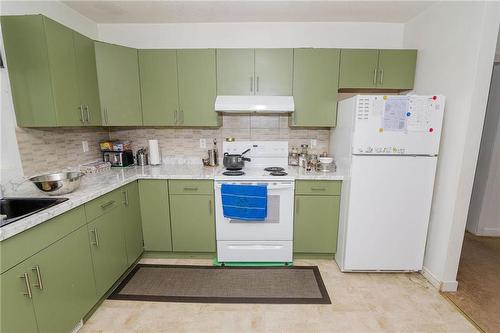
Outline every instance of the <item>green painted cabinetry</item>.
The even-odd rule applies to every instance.
[[[130,267],[141,255],[143,251],[143,236],[141,218],[140,204],[138,182],[134,182],[124,186],[120,189],[123,199],[123,206],[121,207],[122,219],[122,223],[124,224],[125,240],[127,255],[127,262]]]
[[[123,226],[121,206],[111,208],[104,214],[100,216],[87,224],[89,241],[91,245],[92,256],[97,293],[97,297],[101,297],[110,288],[128,267],[127,260],[127,256]]]
[[[170,222],[170,213],[168,189],[168,184],[166,180],[139,180],[140,208],[142,220],[142,226],[144,241],[144,251],[172,251],[171,229]]]
[[[90,250],[87,234],[87,228],[84,226],[34,256],[28,260],[27,268],[30,272],[30,279],[32,286],[33,299],[39,332],[53,333],[58,332],[69,332],[78,322],[93,306],[98,300],[95,291],[95,287]],[[54,319],[54,314],[58,315]]]
[[[220,95],[291,95],[292,91],[293,55],[293,49],[217,49],[217,93]]]
[[[339,68],[340,54],[340,50],[336,49],[320,49],[304,48],[304,49],[294,49],[293,91],[295,110],[290,119],[290,126],[319,127],[335,127],[337,115],[337,99]]]
[[[179,98],[179,113],[177,121],[177,125],[184,126],[194,127],[201,126],[221,126],[221,118],[219,114],[214,111],[214,107],[216,96],[216,86],[215,49],[185,49],[177,51],[178,78]]]
[[[55,225],[52,220],[34,228],[43,239],[48,239],[43,235],[50,234],[63,226],[59,222],[74,225],[77,220],[80,227],[38,251],[35,246],[31,248],[35,252],[28,258],[0,275],[1,296],[1,304],[0,327],[2,332],[69,332],[97,301],[92,262],[85,221],[84,211],[81,206],[56,218]],[[3,242],[17,242],[24,243],[23,234],[30,231],[30,229]],[[31,240],[36,243],[35,234],[30,233]],[[53,314],[57,314],[56,320]]]
[[[19,127],[43,127],[99,125],[99,117],[92,117],[98,109],[97,88],[95,79],[96,71],[93,52],[89,52],[88,45],[89,40],[70,29],[42,15],[25,15],[23,16],[5,16],[1,17],[2,29],[6,52],[7,64],[17,122]]]
[[[140,91],[138,57],[136,49],[100,42],[95,42],[95,48],[98,84],[103,121],[103,125],[110,126],[137,126],[142,125],[142,115]]]
[[[417,52],[416,50],[387,50],[365,49],[342,49],[341,54],[340,67],[339,88],[367,88],[408,90],[413,88],[415,72]]]
[[[172,188],[170,188],[170,210],[172,233],[172,245],[173,251],[182,252],[216,252],[215,239],[214,199],[214,194],[200,194],[194,193],[172,194]],[[201,182],[209,185],[213,189],[213,182],[208,180],[204,181],[194,181],[186,180],[184,181],[175,181],[175,186],[179,188],[184,188],[189,189],[198,187]]]
[[[334,189],[340,189],[340,181],[297,181],[294,212],[294,253],[327,254],[332,254],[336,252],[339,217],[340,199],[340,195],[332,195]],[[303,194],[299,194],[301,189]],[[310,192],[315,190],[315,193]]]
[[[177,50],[155,50],[139,50],[139,62],[142,104],[143,122],[144,126],[173,126],[177,124],[179,108],[178,101],[177,68]]]

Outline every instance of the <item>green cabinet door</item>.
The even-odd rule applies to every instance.
[[[337,246],[337,239],[339,216],[340,196],[306,196],[300,195],[295,197],[294,237],[294,252],[301,253],[335,253]]]
[[[111,211],[99,217],[87,225],[89,237],[91,245],[92,256],[96,286],[97,292],[97,296],[100,297],[110,288],[127,268],[127,259],[123,227],[121,220],[122,215],[120,209],[114,208]]]
[[[7,62],[6,66],[9,74],[10,83],[17,123],[21,127],[45,127],[56,126],[57,122],[51,84],[50,83],[51,77],[43,19],[43,15],[25,15],[21,16],[2,16],[1,21],[3,38]]]
[[[373,49],[342,49],[341,52],[340,65],[339,88],[376,88],[377,84],[377,80],[378,58],[379,50]]]
[[[293,49],[255,49],[255,95],[291,95],[292,93],[293,56]]]
[[[144,241],[144,251],[172,251],[170,216],[170,212],[167,181],[161,180],[139,180],[140,207],[142,222],[142,226]]]
[[[216,252],[215,241],[214,204],[213,195],[170,195],[171,218],[172,232],[172,243],[174,251],[185,252]]]
[[[142,114],[140,96],[139,71],[138,66],[138,57],[136,49],[100,42],[95,42],[96,63],[101,107],[103,119],[103,125],[110,126],[137,126],[142,125]]]
[[[99,95],[97,75],[95,55],[94,41],[76,32],[73,32],[74,42],[74,47],[76,56],[77,76],[77,80],[79,91],[80,102],[84,108],[83,113],[84,120],[84,125],[89,126],[97,126],[101,125],[101,112],[99,100]]]
[[[221,119],[217,112],[214,111],[214,107],[216,95],[216,74],[215,53],[215,49],[186,49],[177,51],[178,76],[179,98],[180,110],[178,124],[182,126],[220,126]]]
[[[178,97],[177,74],[177,59],[176,50],[138,50],[139,60],[142,106],[143,118],[144,126],[171,126],[176,125],[178,114]]]
[[[0,275],[1,302],[0,313],[0,332],[14,332],[25,333],[37,332],[37,325],[32,300],[32,296],[28,295],[28,290],[33,291],[31,284],[33,282],[30,278],[30,272],[25,264],[21,263]]]
[[[295,110],[291,118],[291,126],[328,127],[334,127],[336,123],[338,82],[340,53],[339,49],[304,49],[294,49],[293,91],[295,106]]]
[[[254,95],[254,59],[255,53],[254,49],[217,49],[217,95]]]
[[[378,76],[377,87],[387,89],[399,89],[408,90],[413,89],[416,65],[417,51],[415,50],[380,50],[378,68]]]
[[[122,187],[121,191],[123,196],[123,205],[121,209],[122,219],[124,225],[125,237],[125,241],[127,253],[127,261],[129,266],[131,265],[139,258],[143,251],[143,237],[141,221],[141,216],[138,185],[137,181]]]
[[[40,252],[28,260],[27,267],[30,273],[30,280],[33,292],[33,300],[39,332],[55,333],[59,332],[63,333],[68,332],[86,315],[98,300],[95,287],[90,249],[87,233],[87,227],[84,226]]]

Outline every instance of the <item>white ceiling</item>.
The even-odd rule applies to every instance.
[[[402,23],[406,22],[417,15],[436,1],[274,1],[233,1],[64,1],[64,3],[81,14],[98,23],[163,23],[226,22],[343,22],[348,21]]]

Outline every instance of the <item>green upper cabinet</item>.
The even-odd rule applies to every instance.
[[[124,186],[120,189],[123,197],[123,205],[121,209],[121,212],[123,216],[122,221],[124,224],[125,240],[127,255],[127,261],[129,266],[131,265],[139,258],[143,251],[143,236],[141,220],[140,202],[138,185],[137,181]]]
[[[97,126],[101,125],[101,112],[100,107],[97,74],[95,54],[94,41],[76,32],[73,32],[74,40],[74,47],[76,56],[77,74],[78,79],[79,95],[83,111],[83,125],[90,126]]]
[[[292,95],[293,56],[293,49],[255,49],[255,95],[274,95],[278,96],[283,95]]]
[[[292,91],[293,55],[293,49],[217,49],[217,93],[220,95],[291,95]]]
[[[217,94],[222,95],[254,95],[254,65],[255,49],[217,49]]]
[[[83,37],[66,27],[41,15],[26,15],[24,16],[5,16],[1,18],[2,28],[6,52],[8,69],[17,122],[19,127],[43,127],[95,125],[99,124],[97,117],[89,117],[89,112],[98,112],[97,92],[95,77],[96,72],[93,57],[82,43]],[[96,118],[92,123],[87,119]]]
[[[143,124],[146,126],[172,126],[176,125],[179,113],[177,75],[177,54],[176,50],[139,50],[139,61],[141,92],[142,102]]]
[[[339,71],[340,51],[337,49],[320,49],[304,48],[304,49],[294,49],[293,91],[295,110],[290,119],[290,126],[329,127],[334,127],[336,123],[338,80]]]
[[[103,120],[103,125],[110,126],[137,126],[142,125],[142,114],[140,94],[138,57],[136,49],[111,44],[100,42],[95,42],[95,46],[97,73],[101,107]]]
[[[378,50],[348,49],[343,49],[341,52],[340,67],[339,88],[376,88],[377,81],[378,61]]]
[[[163,180],[139,180],[139,186],[140,202],[142,222],[142,227],[144,238],[144,250],[149,251],[172,251],[170,217],[170,212],[167,181]]]
[[[339,88],[365,88],[409,90],[413,88],[415,72],[417,52],[416,50],[387,50],[365,49],[343,49],[341,52],[340,69]]]
[[[378,78],[377,87],[379,88],[408,90],[413,89],[414,83],[416,64],[417,54],[417,50],[380,50],[378,66]]]
[[[215,49],[185,49],[177,51],[178,81],[179,97],[179,108],[178,125],[195,127],[200,126],[220,126],[221,122],[221,117],[214,110],[216,95],[216,70]]]

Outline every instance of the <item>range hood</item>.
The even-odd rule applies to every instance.
[[[215,111],[229,113],[246,113],[250,112],[265,113],[289,113],[294,111],[294,101],[293,96],[247,96],[217,96],[215,103]]]

